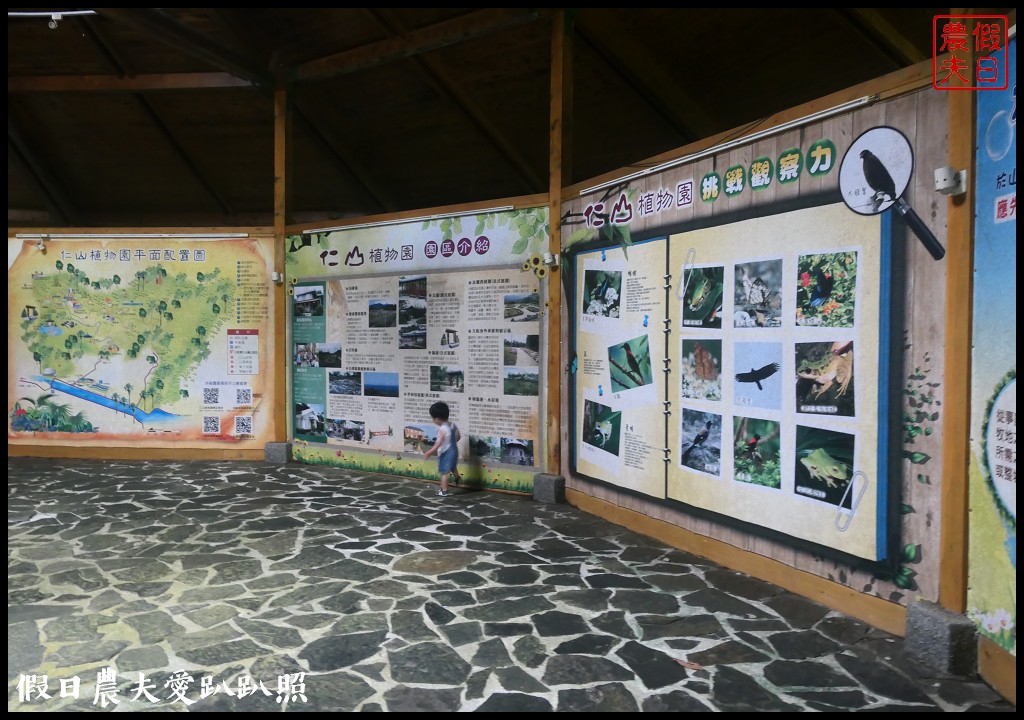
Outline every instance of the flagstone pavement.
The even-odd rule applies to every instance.
[[[895,637],[765,582],[734,572],[573,508],[505,494],[462,491],[443,499],[430,482],[291,463],[93,461],[9,458],[8,711],[635,711],[1016,711],[977,677],[943,676],[913,663]]]

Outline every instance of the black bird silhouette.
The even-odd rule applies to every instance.
[[[873,211],[877,211],[883,202],[888,201],[896,202],[897,196],[894,180],[880,160],[867,149],[861,151],[860,156],[863,161],[863,171],[865,179],[875,193],[873,198],[874,204]]]
[[[817,281],[811,293],[810,305],[813,307],[819,307],[825,304],[828,299],[831,295],[835,281],[834,274],[825,272],[821,269],[817,269]]]
[[[642,381],[642,375],[639,361],[637,359],[633,353],[631,348],[628,343],[624,343],[621,347],[625,352],[628,365],[638,378]]]
[[[761,381],[773,375],[779,371],[780,367],[778,363],[771,363],[758,369],[753,369],[749,372],[739,373],[735,375],[736,382],[745,383],[756,383],[758,390],[763,390]]]
[[[694,438],[690,446],[683,454],[681,459],[684,464],[687,461],[692,451],[695,447],[702,446],[710,435],[711,428],[713,423],[710,420],[706,422],[705,429],[701,430]]]
[[[610,285],[610,279],[606,274],[602,280],[602,281],[593,292],[593,297],[598,300],[603,301],[607,290]]]

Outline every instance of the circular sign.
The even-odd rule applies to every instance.
[[[853,211],[862,215],[876,215],[890,208],[905,192],[913,172],[913,153],[910,143],[904,134],[892,127],[880,126],[865,131],[850,146],[843,158],[839,174],[839,185],[844,203]]]

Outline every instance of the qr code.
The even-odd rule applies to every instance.
[[[251,435],[253,432],[253,416],[236,416],[234,419],[234,433],[237,435]]]
[[[220,418],[217,416],[203,416],[202,420],[203,424],[203,434],[220,434]]]
[[[203,404],[210,405],[220,405],[219,392],[219,388],[213,387],[205,387],[203,390]]]
[[[248,406],[252,404],[252,392],[251,388],[236,388],[236,406]]]

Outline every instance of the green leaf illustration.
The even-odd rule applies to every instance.
[[[902,557],[905,562],[914,563],[919,562],[921,557],[921,546],[918,544],[906,544],[902,551]]]

